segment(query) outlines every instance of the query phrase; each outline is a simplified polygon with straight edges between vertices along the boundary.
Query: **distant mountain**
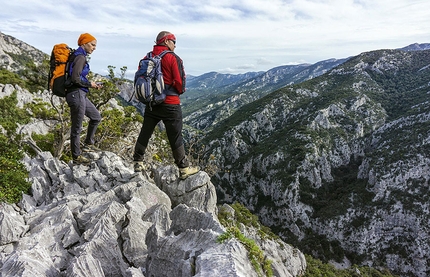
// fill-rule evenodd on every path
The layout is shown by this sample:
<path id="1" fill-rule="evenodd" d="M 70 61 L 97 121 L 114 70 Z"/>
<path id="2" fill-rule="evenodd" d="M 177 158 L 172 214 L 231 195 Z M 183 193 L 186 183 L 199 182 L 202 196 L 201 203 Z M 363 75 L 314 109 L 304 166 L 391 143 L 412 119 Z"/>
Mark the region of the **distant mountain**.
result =
<path id="1" fill-rule="evenodd" d="M 215 93 L 219 90 L 226 86 L 243 82 L 245 80 L 253 78 L 263 73 L 264 72 L 250 72 L 242 74 L 225 74 L 214 72 L 210 72 L 199 76 L 187 76 L 187 92 L 183 97 L 184 100 L 199 98 L 206 93 Z"/>
<path id="2" fill-rule="evenodd" d="M 182 103 L 185 123 L 195 128 L 205 130 L 212 127 L 221 121 L 234 113 L 237 109 L 246 104 L 256 100 L 278 89 L 290 84 L 299 83 L 319 76 L 348 60 L 350 58 L 343 58 L 339 59 L 331 59 L 318 62 L 314 64 L 289 65 L 276 67 L 265 72 L 253 72 L 235 75 L 229 74 L 224 74 L 213 72 L 190 78 L 187 81 L 187 92 L 182 97 Z M 421 44 L 415 43 L 398 50 L 407 51 L 420 51 L 430 49 L 430 43 L 425 43 Z"/>
<path id="3" fill-rule="evenodd" d="M 415 43 L 410 45 L 399 49 L 399 50 L 408 51 L 419 51 L 426 50 L 430 49 L 430 43 L 425 43 L 421 44 Z"/>
<path id="4" fill-rule="evenodd" d="M 187 95 L 191 93 L 194 96 L 190 102 L 187 98 L 182 98 L 184 114 L 185 114 L 184 122 L 193 127 L 199 129 L 204 129 L 211 128 L 219 122 L 231 116 L 237 109 L 262 97 L 275 90 L 290 84 L 298 83 L 315 77 L 325 73 L 332 68 L 346 61 L 348 59 L 331 59 L 313 64 L 307 64 L 280 66 L 254 76 L 246 75 L 242 75 L 235 79 L 228 75 L 218 74 L 214 73 L 205 75 L 198 79 L 192 79 L 189 83 Z M 201 85 L 208 83 L 216 84 L 212 87 Z M 209 82 L 216 77 L 217 82 Z M 193 85 L 198 82 L 200 85 Z M 225 77 L 226 81 L 222 81 Z M 231 81 L 238 80 L 234 82 Z"/>
<path id="5" fill-rule="evenodd" d="M 216 165 L 220 170 L 212 179 L 221 202 L 237 201 L 244 204 L 287 241 L 293 243 L 306 253 L 311 253 L 324 260 L 331 260 L 345 264 L 362 264 L 389 269 L 400 276 L 430 276 L 430 249 L 429 232 L 430 204 L 428 200 L 430 177 L 430 107 L 429 103 L 430 81 L 430 51 L 379 50 L 363 53 L 350 59 L 320 76 L 298 84 L 286 86 L 242 107 L 207 133 L 202 143 L 206 148 L 207 159 Z"/>

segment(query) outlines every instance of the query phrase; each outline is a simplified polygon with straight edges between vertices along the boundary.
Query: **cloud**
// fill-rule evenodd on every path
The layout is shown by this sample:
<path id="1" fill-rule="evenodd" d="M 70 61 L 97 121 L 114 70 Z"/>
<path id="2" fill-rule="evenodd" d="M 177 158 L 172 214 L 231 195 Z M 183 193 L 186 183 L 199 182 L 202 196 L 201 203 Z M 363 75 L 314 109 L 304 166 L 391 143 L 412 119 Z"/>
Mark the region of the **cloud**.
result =
<path id="1" fill-rule="evenodd" d="M 161 0 L 156 2 L 131 0 L 113 1 L 84 1 L 22 0 L 4 2 L 0 11 L 0 31 L 18 38 L 48 53 L 56 42 L 65 42 L 74 45 L 80 33 L 89 32 L 98 38 L 98 46 L 91 61 L 92 70 L 99 72 L 105 70 L 109 64 L 119 68 L 125 65 L 132 71 L 136 67 L 138 60 L 151 49 L 156 36 L 160 30 L 167 30 L 177 34 L 177 52 L 183 59 L 187 73 L 198 75 L 211 71 L 243 73 L 249 70 L 260 71 L 284 64 L 301 63 L 312 63 L 331 58 L 343 58 L 367 51 L 385 48 L 399 48 L 416 42 L 421 43 L 430 42 L 430 22 L 428 18 L 430 7 L 430 2 L 426 0 L 246 0 L 231 1 L 227 0 L 208 0 L 204 1 L 188 0 L 179 1 Z"/>

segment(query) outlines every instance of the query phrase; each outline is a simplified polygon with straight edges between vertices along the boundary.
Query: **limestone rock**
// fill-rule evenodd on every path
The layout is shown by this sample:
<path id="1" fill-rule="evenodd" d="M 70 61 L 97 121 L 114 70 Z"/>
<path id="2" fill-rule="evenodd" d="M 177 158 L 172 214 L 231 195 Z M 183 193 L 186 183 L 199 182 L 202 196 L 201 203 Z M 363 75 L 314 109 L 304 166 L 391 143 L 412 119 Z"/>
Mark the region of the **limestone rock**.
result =
<path id="1" fill-rule="evenodd" d="M 88 255 L 82 255 L 73 259 L 70 264 L 66 271 L 66 276 L 83 277 L 91 276 L 94 277 L 103 277 L 105 276 L 100 262 L 92 257 L 93 256 L 86 254 Z"/>
<path id="2" fill-rule="evenodd" d="M 28 226 L 25 223 L 23 218 L 13 207 L 13 206 L 3 202 L 0 206 L 0 245 L 3 245 L 14 242 L 17 242 L 24 233 L 28 230 Z"/>
<path id="3" fill-rule="evenodd" d="M 166 166 L 155 169 L 154 180 L 146 178 L 149 174 L 133 173 L 132 166 L 111 152 L 93 153 L 92 158 L 96 161 L 88 166 L 67 164 L 56 159 L 46 151 L 33 158 L 27 157 L 23 160 L 29 170 L 29 179 L 32 183 L 31 195 L 25 195 L 18 205 L 1 204 L 0 209 L 0 270 L 3 276 L 128 276 L 132 277 L 153 276 L 258 276 L 249 260 L 246 248 L 236 238 L 219 244 L 216 239 L 226 231 L 218 220 L 215 189 L 207 173 L 201 172 L 184 180 L 179 180 L 177 167 Z M 270 257 L 275 257 L 274 270 L 280 276 L 299 276 L 304 270 L 306 264 L 300 252 L 279 250 L 276 243 L 269 241 L 261 244 Z M 282 248 L 289 249 L 285 243 Z"/>
<path id="4" fill-rule="evenodd" d="M 184 180 L 180 180 L 175 176 L 178 176 L 178 169 L 174 167 L 159 167 L 155 172 L 155 181 L 164 192 L 169 196 L 172 201 L 172 205 L 175 206 L 181 203 L 187 204 L 190 207 L 194 207 L 207 212 L 216 213 L 216 191 L 210 180 L 209 176 L 205 172 L 200 172 Z"/>

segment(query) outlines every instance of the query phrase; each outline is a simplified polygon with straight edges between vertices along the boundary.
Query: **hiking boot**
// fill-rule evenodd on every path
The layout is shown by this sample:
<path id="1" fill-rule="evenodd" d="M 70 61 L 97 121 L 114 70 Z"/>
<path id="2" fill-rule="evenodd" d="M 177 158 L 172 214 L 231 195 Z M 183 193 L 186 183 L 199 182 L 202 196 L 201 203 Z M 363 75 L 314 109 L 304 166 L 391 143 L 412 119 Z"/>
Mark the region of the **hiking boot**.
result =
<path id="1" fill-rule="evenodd" d="M 102 150 L 98 148 L 92 144 L 86 144 L 84 143 L 81 149 L 84 152 L 98 152 Z"/>
<path id="2" fill-rule="evenodd" d="M 73 159 L 73 163 L 77 165 L 84 164 L 82 165 L 87 165 L 91 163 L 91 160 L 81 155 L 79 156 L 78 157 Z"/>
<path id="3" fill-rule="evenodd" d="M 186 178 L 199 172 L 200 171 L 200 167 L 196 166 L 190 166 L 183 168 L 179 168 L 180 176 L 178 177 L 182 180 L 186 179 Z"/>
<path id="4" fill-rule="evenodd" d="M 134 164 L 134 171 L 137 172 L 141 172 L 145 170 L 146 170 L 145 166 L 143 162 L 144 161 L 135 161 Z"/>

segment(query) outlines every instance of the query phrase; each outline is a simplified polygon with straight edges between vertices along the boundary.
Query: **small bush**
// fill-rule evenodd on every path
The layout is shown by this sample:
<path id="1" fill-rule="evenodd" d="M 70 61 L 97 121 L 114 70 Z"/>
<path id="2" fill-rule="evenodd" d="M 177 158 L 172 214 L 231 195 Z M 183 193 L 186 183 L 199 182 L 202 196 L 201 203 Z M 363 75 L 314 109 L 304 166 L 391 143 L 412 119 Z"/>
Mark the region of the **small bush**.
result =
<path id="1" fill-rule="evenodd" d="M 248 256 L 252 265 L 259 276 L 263 276 L 262 271 L 265 276 L 269 277 L 273 276 L 272 267 L 271 268 L 272 261 L 266 258 L 263 251 L 260 248 L 255 241 L 247 237 L 240 231 L 239 226 L 242 224 L 250 228 L 254 228 L 258 230 L 263 227 L 258 221 L 258 217 L 254 215 L 245 207 L 237 202 L 232 205 L 235 211 L 234 215 L 221 208 L 218 216 L 220 221 L 223 226 L 227 227 L 227 232 L 218 237 L 217 241 L 221 243 L 232 238 L 236 239 L 243 244 L 248 251 Z M 259 231 L 260 237 L 262 232 Z M 265 235 L 260 238 L 269 236 Z M 269 237 L 274 237 L 271 234 Z M 266 228 L 265 231 L 270 230 Z"/>
<path id="2" fill-rule="evenodd" d="M 302 277 L 322 277 L 320 276 L 329 277 L 394 277 L 397 275 L 393 275 L 387 270 L 379 271 L 375 269 L 368 267 L 360 267 L 355 265 L 350 268 L 346 269 L 337 269 L 332 265 L 313 258 L 313 257 L 309 255 L 305 255 L 307 263 L 307 268 L 305 273 Z"/>
<path id="3" fill-rule="evenodd" d="M 0 201 L 4 202 L 14 203 L 18 202 L 21 198 L 23 192 L 28 194 L 31 184 L 27 181 L 28 173 L 24 165 L 20 162 L 23 157 L 23 153 L 18 145 L 5 136 L 0 133 Z"/>

